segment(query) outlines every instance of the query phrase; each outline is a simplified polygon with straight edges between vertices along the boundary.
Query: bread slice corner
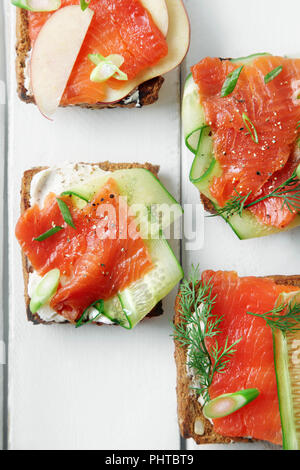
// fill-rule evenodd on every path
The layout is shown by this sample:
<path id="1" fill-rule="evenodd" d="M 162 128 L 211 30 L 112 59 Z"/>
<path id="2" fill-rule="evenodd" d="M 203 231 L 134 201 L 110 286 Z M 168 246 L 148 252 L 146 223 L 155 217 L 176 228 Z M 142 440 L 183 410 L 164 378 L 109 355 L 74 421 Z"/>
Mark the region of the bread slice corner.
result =
<path id="1" fill-rule="evenodd" d="M 34 324 L 46 324 L 44 325 L 57 324 L 53 321 L 47 322 L 40 318 L 38 314 L 32 314 L 32 313 L 29 307 L 30 303 L 30 299 L 28 291 L 29 275 L 32 271 L 32 268 L 26 255 L 22 251 L 22 264 L 24 284 L 24 293 L 27 319 Z M 30 201 L 31 183 L 34 176 L 38 173 L 48 168 L 49 167 L 35 167 L 24 172 L 21 183 L 21 197 L 20 210 L 22 215 L 30 206 Z M 154 176 L 158 177 L 159 167 L 148 163 L 143 164 L 135 163 L 111 163 L 107 161 L 96 164 L 104 171 L 111 171 L 111 172 L 122 169 L 143 168 L 151 172 Z M 146 317 L 155 317 L 163 314 L 162 302 L 159 302 L 154 308 Z M 105 324 L 98 322 L 93 324 L 97 326 L 101 326 Z M 70 324 L 67 321 L 59 324 Z"/>
<path id="2" fill-rule="evenodd" d="M 16 36 L 17 40 L 16 45 L 16 70 L 17 92 L 20 99 L 26 103 L 34 103 L 34 98 L 26 88 L 26 64 L 28 56 L 31 50 L 31 44 L 29 32 L 28 17 L 28 11 L 17 7 L 16 18 Z M 164 82 L 164 77 L 158 76 L 141 84 L 126 97 L 118 102 L 111 104 L 100 103 L 90 104 L 83 103 L 74 106 L 90 109 L 94 109 L 115 108 L 119 107 L 124 108 L 128 108 L 141 107 L 153 104 L 158 100 L 160 90 Z M 138 100 L 131 99 L 128 103 L 128 99 L 138 90 L 139 94 Z"/>
<path id="3" fill-rule="evenodd" d="M 187 359 L 187 349 L 183 347 L 175 339 L 175 351 L 174 355 L 176 364 L 177 374 L 177 403 L 178 421 L 181 434 L 184 439 L 193 439 L 196 444 L 227 444 L 235 442 L 254 442 L 256 439 L 248 439 L 242 437 L 238 438 L 223 436 L 215 432 L 214 428 L 211 422 L 205 418 L 202 411 L 202 407 L 196 396 L 191 389 L 192 381 L 188 374 L 186 363 Z M 273 280 L 276 284 L 294 286 L 300 286 L 300 275 L 286 276 L 280 275 L 266 276 L 266 277 Z M 179 325 L 181 320 L 180 311 L 180 294 L 178 294 L 176 300 L 175 307 L 174 324 Z"/>

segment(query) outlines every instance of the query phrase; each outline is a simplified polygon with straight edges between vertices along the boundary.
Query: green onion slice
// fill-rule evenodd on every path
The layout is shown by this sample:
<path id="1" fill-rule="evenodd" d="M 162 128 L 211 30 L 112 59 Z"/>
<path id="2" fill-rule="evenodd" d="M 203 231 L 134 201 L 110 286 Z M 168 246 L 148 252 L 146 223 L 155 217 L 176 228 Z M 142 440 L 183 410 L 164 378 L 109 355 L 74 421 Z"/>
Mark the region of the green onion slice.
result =
<path id="1" fill-rule="evenodd" d="M 82 11 L 84 11 L 89 7 L 90 1 L 91 0 L 85 1 L 87 0 L 80 0 L 80 4 Z"/>
<path id="2" fill-rule="evenodd" d="M 60 278 L 60 271 L 57 269 L 53 269 L 46 274 L 39 283 L 36 288 L 31 298 L 30 305 L 30 311 L 34 314 L 44 305 L 48 302 L 50 298 L 54 295 L 57 290 Z"/>
<path id="3" fill-rule="evenodd" d="M 225 97 L 229 95 L 233 92 L 235 88 L 241 72 L 244 67 L 244 65 L 243 65 L 236 69 L 228 75 L 223 85 L 221 92 L 221 97 Z"/>
<path id="4" fill-rule="evenodd" d="M 259 396 L 259 390 L 255 388 L 251 389 L 247 389 L 232 393 L 222 395 L 210 401 L 204 406 L 203 411 L 204 417 L 212 419 L 221 418 L 230 415 L 251 402 Z"/>
<path id="5" fill-rule="evenodd" d="M 62 200 L 58 198 L 56 198 L 58 205 L 64 220 L 68 225 L 75 229 L 76 229 L 69 209 L 66 203 Z"/>
<path id="6" fill-rule="evenodd" d="M 259 142 L 258 135 L 256 129 L 254 125 L 245 112 L 244 114 L 243 112 L 242 118 L 245 125 L 248 130 L 253 141 L 258 144 Z"/>
<path id="7" fill-rule="evenodd" d="M 72 191 L 63 191 L 65 192 L 61 193 L 61 196 L 74 196 L 88 203 L 89 201 L 89 199 L 82 195 L 76 192 Z"/>
<path id="8" fill-rule="evenodd" d="M 40 242 L 45 240 L 55 234 L 61 230 L 63 230 L 63 227 L 59 226 L 54 226 L 56 227 L 53 227 L 49 230 L 45 232 L 36 238 L 34 238 L 35 241 L 39 241 Z"/>
<path id="9" fill-rule="evenodd" d="M 86 325 L 93 322 L 101 316 L 104 312 L 104 301 L 101 299 L 94 302 L 88 307 L 85 309 L 82 315 L 78 321 L 76 323 L 76 328 L 78 328 L 84 325 Z M 90 308 L 95 308 L 98 310 L 99 314 L 95 317 L 92 319 L 88 321 L 86 321 L 87 313 Z"/>
<path id="10" fill-rule="evenodd" d="M 299 179 L 300 179 L 300 166 L 299 164 L 296 170 L 296 174 Z"/>
<path id="11" fill-rule="evenodd" d="M 61 0 L 11 0 L 12 5 L 24 9 L 35 12 L 42 12 L 53 11 L 59 9 L 61 6 Z"/>
<path id="12" fill-rule="evenodd" d="M 278 66 L 266 75 L 265 74 L 264 81 L 266 85 L 268 83 L 274 79 L 282 72 L 283 68 L 282 66 Z"/>
<path id="13" fill-rule="evenodd" d="M 105 57 L 100 54 L 89 54 L 88 57 L 96 66 L 93 70 L 90 76 L 91 81 L 100 83 L 106 81 L 110 78 L 114 78 L 118 80 L 128 80 L 128 76 L 123 72 L 120 69 L 124 62 L 124 58 L 120 55 L 114 54 Z"/>

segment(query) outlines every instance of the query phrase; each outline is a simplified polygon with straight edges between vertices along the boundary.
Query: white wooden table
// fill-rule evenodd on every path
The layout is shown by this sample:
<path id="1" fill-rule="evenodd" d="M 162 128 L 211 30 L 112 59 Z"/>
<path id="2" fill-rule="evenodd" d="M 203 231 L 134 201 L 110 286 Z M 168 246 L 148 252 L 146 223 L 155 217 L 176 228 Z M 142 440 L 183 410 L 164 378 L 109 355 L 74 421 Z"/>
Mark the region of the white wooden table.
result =
<path id="1" fill-rule="evenodd" d="M 297 0 L 226 0 L 185 0 L 191 20 L 192 32 L 191 49 L 181 69 L 168 74 L 158 103 L 150 107 L 136 110 L 113 110 L 93 111 L 78 109 L 60 109 L 53 123 L 42 118 L 37 109 L 18 101 L 14 73 L 14 8 L 5 0 L 5 12 L 9 84 L 9 153 L 8 157 L 9 219 L 9 264 L 10 270 L 9 311 L 8 406 L 9 415 L 8 448 L 16 449 L 181 449 L 176 412 L 175 373 L 170 322 L 173 316 L 174 292 L 164 301 L 165 316 L 142 323 L 132 333 L 116 328 L 84 328 L 77 330 L 67 326 L 34 326 L 26 321 L 20 251 L 14 236 L 14 227 L 19 214 L 19 194 L 21 177 L 24 171 L 32 166 L 72 161 L 150 162 L 161 165 L 161 178 L 171 192 L 184 203 L 199 202 L 197 191 L 187 180 L 192 157 L 181 144 L 180 95 L 189 66 L 205 56 L 240 56 L 264 50 L 280 54 L 296 54 L 300 51 L 298 36 L 300 5 Z M 240 274 L 264 275 L 272 273 L 295 274 L 300 272 L 299 253 L 299 230 L 263 239 L 240 242 L 223 221 L 213 217 L 199 223 L 199 250 L 189 252 L 185 250 L 185 242 L 173 244 L 178 256 L 182 256 L 186 272 L 192 263 L 200 263 L 201 268 L 237 269 Z M 192 443 L 186 442 L 188 450 L 195 448 Z M 261 443 L 254 447 L 265 448 Z"/>

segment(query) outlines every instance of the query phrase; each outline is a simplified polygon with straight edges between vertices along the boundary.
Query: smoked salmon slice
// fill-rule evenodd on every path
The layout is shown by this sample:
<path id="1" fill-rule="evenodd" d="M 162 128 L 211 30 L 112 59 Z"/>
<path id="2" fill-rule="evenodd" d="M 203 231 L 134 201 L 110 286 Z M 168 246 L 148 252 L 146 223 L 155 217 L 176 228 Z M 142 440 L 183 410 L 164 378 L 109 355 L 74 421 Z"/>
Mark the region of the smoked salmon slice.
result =
<path id="1" fill-rule="evenodd" d="M 252 402 L 229 416 L 213 420 L 215 431 L 221 435 L 233 437 L 249 437 L 278 444 L 282 444 L 282 435 L 274 364 L 272 332 L 263 319 L 247 314 L 247 312 L 262 314 L 273 309 L 276 301 L 280 293 L 298 290 L 297 287 L 278 285 L 272 280 L 267 278 L 245 277 L 239 278 L 235 272 L 211 271 L 204 271 L 201 279 L 205 283 L 211 282 L 213 299 L 215 296 L 214 315 L 223 316 L 223 320 L 220 325 L 220 334 L 216 337 L 220 347 L 224 346 L 227 336 L 230 345 L 241 338 L 240 342 L 234 347 L 235 352 L 223 373 L 215 374 L 209 393 L 211 399 L 225 393 L 230 393 L 250 388 L 257 388 L 261 394 Z M 215 346 L 215 340 L 207 339 L 208 348 Z"/>
<path id="2" fill-rule="evenodd" d="M 213 138 L 214 154 L 222 169 L 222 174 L 213 178 L 209 188 L 211 194 L 221 208 L 238 193 L 244 196 L 249 195 L 247 203 L 254 201 L 263 195 L 268 194 L 280 184 L 290 177 L 300 162 L 298 146 L 300 113 L 300 59 L 292 59 L 263 55 L 244 65 L 233 92 L 225 97 L 221 96 L 222 87 L 228 76 L 242 64 L 216 58 L 206 58 L 192 68 L 193 78 L 198 87 L 200 100 L 205 112 L 206 122 L 211 128 Z M 289 224 L 296 215 L 296 211 L 289 211 L 287 207 L 282 207 L 283 199 L 271 198 L 249 208 L 262 223 L 282 228 Z M 277 68 L 282 71 L 266 84 L 265 77 Z M 249 122 L 253 132 L 249 132 Z M 254 128 L 257 135 L 253 139 Z"/>
<path id="3" fill-rule="evenodd" d="M 42 276 L 52 269 L 58 268 L 62 274 L 61 283 L 51 302 L 51 307 L 71 322 L 76 322 L 80 317 L 86 308 L 99 299 L 107 300 L 135 281 L 140 279 L 153 268 L 152 260 L 145 244 L 137 231 L 134 219 L 128 215 L 128 209 L 123 199 L 119 194 L 117 183 L 111 178 L 93 199 L 82 209 L 75 208 L 68 196 L 60 197 L 68 206 L 74 223 L 75 229 L 65 223 L 61 212 L 58 206 L 55 194 L 51 193 L 47 196 L 43 208 L 36 205 L 26 210 L 19 220 L 16 227 L 16 236 L 23 250 L 35 271 Z M 42 241 L 34 240 L 53 226 L 63 226 L 64 229 Z"/>
<path id="4" fill-rule="evenodd" d="M 88 57 L 89 54 L 100 54 L 106 57 L 111 54 L 120 54 L 125 60 L 121 70 L 128 75 L 128 79 L 132 79 L 144 70 L 154 65 L 168 54 L 168 46 L 165 38 L 154 22 L 150 14 L 138 0 L 91 0 L 89 6 L 94 12 L 93 19 L 70 77 L 61 102 L 63 106 L 79 104 L 94 104 L 104 100 L 107 86 L 115 88 L 121 87 L 123 83 L 113 78 L 105 83 L 95 83 L 90 80 L 90 75 L 95 66 Z M 40 30 L 52 13 L 43 13 L 29 12 L 28 16 L 30 40 L 32 47 Z M 62 0 L 61 8 L 71 5 L 78 5 L 79 0 Z"/>

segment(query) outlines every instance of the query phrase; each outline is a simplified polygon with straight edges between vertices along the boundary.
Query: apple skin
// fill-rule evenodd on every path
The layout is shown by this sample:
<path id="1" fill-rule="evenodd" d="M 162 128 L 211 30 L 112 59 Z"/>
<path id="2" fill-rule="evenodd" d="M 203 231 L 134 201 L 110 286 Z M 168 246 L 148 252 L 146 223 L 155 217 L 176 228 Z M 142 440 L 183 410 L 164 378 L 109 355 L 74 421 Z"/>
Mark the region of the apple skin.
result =
<path id="1" fill-rule="evenodd" d="M 36 104 L 41 112 L 45 117 L 50 118 L 55 112 L 60 103 L 63 94 L 78 55 L 93 17 L 94 13 L 91 9 L 87 9 L 83 12 L 80 5 L 72 5 L 60 9 L 51 15 L 42 28 L 33 46 L 30 69 L 31 86 Z"/>

